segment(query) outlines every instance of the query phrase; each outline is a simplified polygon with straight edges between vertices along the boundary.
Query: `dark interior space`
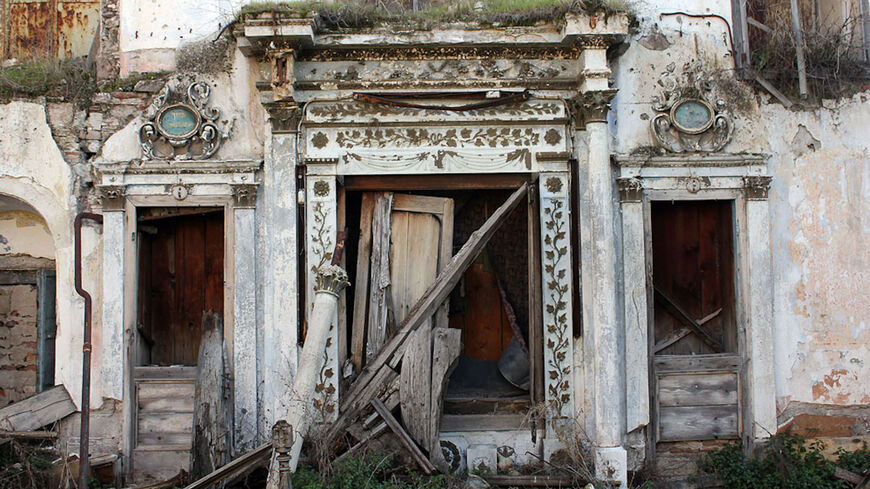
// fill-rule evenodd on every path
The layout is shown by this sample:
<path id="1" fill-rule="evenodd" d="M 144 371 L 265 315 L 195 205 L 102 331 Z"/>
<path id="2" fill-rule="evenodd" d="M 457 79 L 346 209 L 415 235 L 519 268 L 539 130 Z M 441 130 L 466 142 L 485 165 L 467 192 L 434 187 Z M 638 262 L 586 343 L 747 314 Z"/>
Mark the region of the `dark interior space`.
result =
<path id="1" fill-rule="evenodd" d="M 521 389 L 511 384 L 500 371 L 498 364 L 518 331 L 524 343 L 528 343 L 529 306 L 528 253 L 528 205 L 518 205 L 468 270 L 450 296 L 448 327 L 462 329 L 462 349 L 456 369 L 451 376 L 445 398 L 445 414 L 467 413 L 470 405 L 479 406 L 481 400 L 492 399 L 506 401 L 519 398 L 528 406 L 529 388 Z M 453 200 L 452 248 L 454 255 L 472 235 L 512 193 L 513 189 L 437 190 L 428 189 L 397 192 L 408 194 L 448 198 Z M 348 231 L 345 253 L 351 284 L 356 283 L 356 268 L 360 227 L 360 211 L 363 192 L 347 190 L 345 215 Z M 347 333 L 350 338 L 354 303 L 352 290 L 347 299 Z M 528 355 L 515 345 L 507 354 L 527 363 Z M 491 405 L 481 408 L 491 411 Z"/>
<path id="2" fill-rule="evenodd" d="M 733 200 L 717 201 L 664 201 L 651 203 L 653 268 L 653 281 L 655 289 L 654 340 L 657 345 L 663 345 L 676 338 L 681 337 L 656 353 L 678 355 L 718 353 L 736 353 L 738 348 L 735 307 L 735 289 Z M 674 306 L 696 321 L 716 341 L 722 345 L 722 351 L 717 351 L 676 316 Z"/>
<path id="3" fill-rule="evenodd" d="M 138 360 L 141 365 L 196 365 L 201 336 L 201 321 L 204 312 L 211 309 L 223 315 L 224 289 L 224 217 L 222 208 L 148 208 L 140 210 L 138 217 L 138 251 L 139 255 L 137 325 L 139 335 L 146 347 Z"/>

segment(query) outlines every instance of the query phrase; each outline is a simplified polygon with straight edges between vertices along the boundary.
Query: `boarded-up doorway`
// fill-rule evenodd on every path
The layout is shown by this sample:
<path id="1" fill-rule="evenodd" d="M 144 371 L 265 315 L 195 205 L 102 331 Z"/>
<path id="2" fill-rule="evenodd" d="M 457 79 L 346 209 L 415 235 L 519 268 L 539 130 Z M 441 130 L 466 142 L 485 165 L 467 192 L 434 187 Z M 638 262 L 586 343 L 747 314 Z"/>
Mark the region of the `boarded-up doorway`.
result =
<path id="1" fill-rule="evenodd" d="M 203 313 L 211 308 L 222 315 L 224 300 L 224 213 L 222 208 L 142 208 L 138 215 L 137 365 L 134 370 L 135 408 L 133 478 L 139 483 L 145 475 L 156 478 L 173 476 L 181 469 L 187 469 L 192 436 L 196 366 L 202 333 L 201 324 Z"/>
<path id="2" fill-rule="evenodd" d="M 660 442 L 738 438 L 742 430 L 740 383 L 740 354 L 735 295 L 734 201 L 652 202 L 651 213 L 654 299 L 652 401 L 655 441 Z"/>

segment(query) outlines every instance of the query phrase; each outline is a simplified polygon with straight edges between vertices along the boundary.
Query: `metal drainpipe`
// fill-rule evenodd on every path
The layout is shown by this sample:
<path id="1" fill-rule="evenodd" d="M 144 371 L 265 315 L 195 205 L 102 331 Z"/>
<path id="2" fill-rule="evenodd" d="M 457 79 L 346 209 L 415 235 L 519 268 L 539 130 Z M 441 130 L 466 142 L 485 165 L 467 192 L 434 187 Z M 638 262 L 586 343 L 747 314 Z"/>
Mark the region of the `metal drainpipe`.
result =
<path id="1" fill-rule="evenodd" d="M 82 288 L 81 237 L 82 222 L 86 219 L 102 224 L 103 216 L 98 214 L 83 212 L 77 215 L 75 219 L 75 270 L 74 274 L 75 290 L 84 300 L 84 313 L 83 352 L 80 437 L 80 465 L 79 488 L 84 489 L 88 487 L 89 463 L 89 411 L 90 389 L 91 337 L 92 296 Z"/>

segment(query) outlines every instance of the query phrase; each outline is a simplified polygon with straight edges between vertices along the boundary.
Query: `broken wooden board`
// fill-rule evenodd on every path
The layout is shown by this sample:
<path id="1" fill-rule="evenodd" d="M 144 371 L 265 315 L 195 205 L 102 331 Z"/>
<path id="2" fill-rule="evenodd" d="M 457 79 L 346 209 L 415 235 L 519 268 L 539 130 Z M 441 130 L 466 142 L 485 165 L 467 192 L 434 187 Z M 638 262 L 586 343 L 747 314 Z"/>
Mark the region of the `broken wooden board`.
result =
<path id="1" fill-rule="evenodd" d="M 468 240 L 422 296 L 397 332 L 381 350 L 376 358 L 365 367 L 356 381 L 352 385 L 341 407 L 341 412 L 338 418 L 324 434 L 324 440 L 329 443 L 337 439 L 345 430 L 348 424 L 358 417 L 364 407 L 378 392 L 370 386 L 376 378 L 383 375 L 381 370 L 386 369 L 400 357 L 408 336 L 434 314 L 447 298 L 465 271 L 513 210 L 525 196 L 530 186 L 524 182 L 490 217 L 483 225 L 470 236 Z"/>
<path id="2" fill-rule="evenodd" d="M 440 429 L 443 406 L 443 395 L 445 391 L 451 374 L 456 365 L 461 348 L 461 331 L 457 329 L 443 328 L 435 328 L 432 333 L 432 349 L 430 412 L 428 417 L 429 429 L 429 438 L 423 447 L 429 452 L 429 461 L 443 473 L 449 473 L 450 467 L 442 455 L 440 443 Z"/>
<path id="3" fill-rule="evenodd" d="M 371 361 L 378 353 L 386 341 L 388 334 L 388 315 L 390 308 L 389 302 L 391 298 L 390 293 L 391 278 L 390 269 L 391 211 L 393 199 L 393 193 L 383 193 L 378 196 L 374 208 L 372 222 L 372 245 L 370 275 L 371 291 L 369 295 L 369 300 L 366 341 L 366 362 Z"/>
<path id="4" fill-rule="evenodd" d="M 656 302 L 660 303 L 667 311 L 674 315 L 678 320 L 695 333 L 709 346 L 717 353 L 726 351 L 722 344 L 714 339 L 707 331 L 704 327 L 700 325 L 672 300 L 662 293 L 658 288 L 654 288 L 654 294 Z"/>
<path id="5" fill-rule="evenodd" d="M 432 438 L 430 431 L 431 395 L 432 379 L 432 335 L 431 320 L 427 320 L 421 327 L 409 335 L 400 374 L 400 386 L 399 390 L 401 410 L 401 417 L 409 435 L 423 447 L 427 449 Z"/>
<path id="6" fill-rule="evenodd" d="M 64 386 L 59 385 L 40 393 L 29 397 L 0 409 L 0 429 L 7 431 L 32 431 L 60 420 L 75 412 L 76 408 Z"/>
<path id="7" fill-rule="evenodd" d="M 232 404 L 228 379 L 228 361 L 224 343 L 222 319 L 220 314 L 209 311 L 202 316 L 202 336 L 198 359 L 194 407 L 193 440 L 190 458 L 190 473 L 193 478 L 199 478 L 226 464 L 230 459 L 232 452 Z"/>
<path id="8" fill-rule="evenodd" d="M 433 473 L 437 470 L 428 460 L 414 441 L 402 427 L 392 414 L 390 413 L 379 399 L 375 398 L 371 400 L 371 404 L 388 426 L 398 438 L 400 442 L 408 451 L 424 473 L 428 475 Z"/>
<path id="9" fill-rule="evenodd" d="M 205 489 L 221 481 L 230 482 L 238 476 L 245 473 L 258 465 L 267 461 L 271 457 L 273 449 L 272 441 L 262 445 L 234 460 L 187 486 L 183 489 Z"/>
<path id="10" fill-rule="evenodd" d="M 358 248 L 354 294 L 354 302 L 350 359 L 354 367 L 354 371 L 358 373 L 362 369 L 365 345 L 365 326 L 368 297 L 369 273 L 372 245 L 372 220 L 375 202 L 374 193 L 363 193 L 361 202 L 360 233 Z"/>

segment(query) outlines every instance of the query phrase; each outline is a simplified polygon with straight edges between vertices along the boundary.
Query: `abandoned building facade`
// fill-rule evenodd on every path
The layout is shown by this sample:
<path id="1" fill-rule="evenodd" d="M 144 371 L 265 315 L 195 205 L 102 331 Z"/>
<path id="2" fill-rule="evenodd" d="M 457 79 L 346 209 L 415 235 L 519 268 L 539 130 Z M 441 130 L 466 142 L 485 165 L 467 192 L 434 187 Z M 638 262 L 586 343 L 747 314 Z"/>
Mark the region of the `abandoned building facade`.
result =
<path id="1" fill-rule="evenodd" d="M 90 352 L 91 453 L 115 453 L 129 481 L 165 477 L 188 465 L 204 311 L 220 314 L 235 454 L 268 441 L 273 424 L 301 414 L 321 433 L 359 409 L 354 382 L 371 374 L 379 396 L 428 455 L 456 471 L 485 466 L 495 471 L 499 456 L 520 464 L 551 456 L 578 434 L 588 441 L 600 477 L 620 481 L 649 462 L 677 476 L 692 474 L 694 455 L 738 438 L 749 445 L 786 429 L 850 446 L 868 437 L 870 410 L 870 248 L 864 244 L 870 236 L 870 104 L 866 90 L 798 108 L 746 64 L 753 15 L 740 0 L 629 2 L 628 12 L 571 12 L 526 26 L 468 21 L 333 25 L 310 13 L 278 8 L 239 12 L 230 2 L 104 0 L 99 2 L 60 2 L 56 15 L 77 18 L 75 29 L 49 22 L 45 32 L 5 31 L 4 56 L 19 59 L 39 49 L 20 40 L 43 35 L 53 56 L 88 56 L 101 80 L 121 79 L 115 87 L 89 95 L 84 103 L 48 98 L 16 99 L 0 105 L 0 277 L 0 408 L 60 384 L 81 409 L 83 347 Z M 348 272 L 348 284 L 326 318 L 312 314 L 322 269 L 332 262 Z M 870 10 L 867 0 L 809 2 L 828 17 Z M 314 371 L 299 365 L 305 343 L 320 333 L 325 342 Z M 91 342 L 84 344 L 84 303 L 74 281 L 80 271 L 81 287 L 93 296 Z M 73 413 L 62 425 L 71 452 L 77 451 L 79 418 Z M 311 396 L 293 399 L 298 375 L 313 375 Z M 82 211 L 102 217 L 83 221 L 77 265 L 74 218 Z M 865 25 L 856 23 L 854 50 L 866 57 Z M 12 14 L 33 15 L 42 2 L 13 3 Z M 374 427 L 347 428 L 352 444 Z"/>

